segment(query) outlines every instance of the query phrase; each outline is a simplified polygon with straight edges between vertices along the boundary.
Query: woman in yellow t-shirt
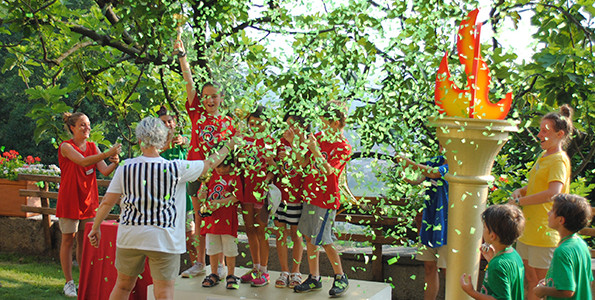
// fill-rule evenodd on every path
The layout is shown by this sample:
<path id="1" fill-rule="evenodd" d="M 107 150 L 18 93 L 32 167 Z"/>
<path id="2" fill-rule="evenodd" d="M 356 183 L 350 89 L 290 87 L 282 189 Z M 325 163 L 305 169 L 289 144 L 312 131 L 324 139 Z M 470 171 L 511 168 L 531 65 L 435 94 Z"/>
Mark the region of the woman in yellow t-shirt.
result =
<path id="1" fill-rule="evenodd" d="M 551 112 L 544 116 L 540 124 L 540 131 L 538 135 L 541 147 L 544 151 L 539 157 L 528 174 L 528 181 L 527 185 L 514 191 L 510 202 L 520 206 L 524 214 L 526 221 L 525 229 L 517 244 L 517 251 L 523 260 L 529 290 L 526 294 L 529 300 L 538 299 L 532 291 L 541 279 L 545 278 L 555 248 L 559 241 L 559 236 L 556 231 L 548 227 L 548 212 L 552 207 L 552 197 L 560 193 L 569 193 L 571 171 L 570 160 L 562 148 L 573 130 L 572 119 L 572 109 L 567 105 L 560 106 L 560 112 Z"/>

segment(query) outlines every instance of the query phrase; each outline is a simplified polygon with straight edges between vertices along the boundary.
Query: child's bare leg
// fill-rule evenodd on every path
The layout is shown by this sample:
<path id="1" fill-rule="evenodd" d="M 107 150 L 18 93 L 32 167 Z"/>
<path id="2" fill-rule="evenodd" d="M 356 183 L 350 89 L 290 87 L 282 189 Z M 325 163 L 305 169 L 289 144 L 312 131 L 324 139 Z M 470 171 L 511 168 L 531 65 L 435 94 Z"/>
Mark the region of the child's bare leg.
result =
<path id="1" fill-rule="evenodd" d="M 292 244 L 292 249 L 293 265 L 291 271 L 293 273 L 300 273 L 300 267 L 303 255 L 303 243 L 301 235 L 298 234 L 297 226 L 291 224 L 289 231 L 292 240 L 293 246 Z"/>
<path id="2" fill-rule="evenodd" d="M 260 262 L 259 241 L 257 231 L 255 224 L 255 217 L 254 204 L 246 203 L 242 203 L 242 212 L 246 229 L 246 234 L 248 238 L 249 248 L 253 265 L 253 267 L 260 265 L 261 261 Z"/>
<path id="3" fill-rule="evenodd" d="M 340 275 L 344 274 L 343 271 L 339 252 L 335 248 L 334 244 L 326 244 L 328 245 L 323 245 L 323 247 L 331 263 L 334 273 L 334 274 L 338 274 Z"/>
<path id="4" fill-rule="evenodd" d="M 437 297 L 439 289 L 439 277 L 437 263 L 436 261 L 424 261 L 424 279 L 426 286 L 424 293 L 424 300 L 433 300 Z"/>
<path id="5" fill-rule="evenodd" d="M 311 238 L 306 236 L 305 238 L 306 240 L 306 247 L 308 259 L 309 271 L 311 275 L 316 277 L 320 276 L 319 267 L 319 255 L 318 248 L 317 246 L 312 244 Z"/>
<path id="6" fill-rule="evenodd" d="M 227 264 L 228 276 L 230 275 L 234 275 L 236 261 L 236 257 L 234 256 L 225 256 L 225 260 Z"/>
<path id="7" fill-rule="evenodd" d="M 276 221 L 274 222 L 276 229 L 276 246 L 282 273 L 283 272 L 289 272 L 288 258 L 288 254 L 287 235 L 285 228 L 285 223 L 280 222 Z"/>
<path id="8" fill-rule="evenodd" d="M 260 265 L 265 268 L 268 264 L 270 246 L 268 242 L 267 233 L 267 224 L 264 223 L 257 214 L 255 218 L 257 224 L 255 225 L 257 233 L 258 243 L 259 248 L 258 249 L 259 253 Z"/>

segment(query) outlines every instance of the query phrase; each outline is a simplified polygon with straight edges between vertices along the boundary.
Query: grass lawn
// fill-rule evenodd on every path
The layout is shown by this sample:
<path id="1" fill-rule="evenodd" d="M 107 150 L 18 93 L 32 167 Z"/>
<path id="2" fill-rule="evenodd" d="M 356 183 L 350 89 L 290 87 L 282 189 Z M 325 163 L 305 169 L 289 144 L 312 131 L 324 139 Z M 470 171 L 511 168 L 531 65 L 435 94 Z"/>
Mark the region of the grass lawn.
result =
<path id="1" fill-rule="evenodd" d="M 62 290 L 65 282 L 59 262 L 49 258 L 0 253 L 0 299 L 6 300 L 19 299 L 26 299 L 30 300 L 39 299 L 74 299 L 65 297 Z M 73 268 L 73 274 L 76 283 L 79 276 L 78 268 Z"/>

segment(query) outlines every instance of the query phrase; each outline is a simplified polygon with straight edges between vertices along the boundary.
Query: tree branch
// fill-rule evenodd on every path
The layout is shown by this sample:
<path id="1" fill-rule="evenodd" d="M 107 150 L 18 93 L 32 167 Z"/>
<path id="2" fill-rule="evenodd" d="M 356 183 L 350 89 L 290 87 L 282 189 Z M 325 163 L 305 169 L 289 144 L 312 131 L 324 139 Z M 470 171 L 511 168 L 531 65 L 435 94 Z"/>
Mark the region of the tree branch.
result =
<path id="1" fill-rule="evenodd" d="M 130 92 L 127 96 L 123 101 L 122 104 L 125 104 L 130 98 L 137 88 L 144 74 L 144 72 L 146 65 L 142 65 L 144 66 L 142 67 L 138 77 Z"/>
<path id="2" fill-rule="evenodd" d="M 237 33 L 241 30 L 242 30 L 254 24 L 268 23 L 272 21 L 271 17 L 267 16 L 263 17 L 247 21 L 233 28 L 228 32 L 224 34 L 220 34 L 214 39 L 213 39 L 206 43 L 205 47 L 209 47 L 213 45 L 215 43 L 220 41 L 225 37 L 227 37 Z"/>
<path id="3" fill-rule="evenodd" d="M 160 80 L 164 94 L 165 97 L 167 101 L 171 108 L 174 112 L 177 117 L 177 120 L 181 120 L 184 118 L 181 118 L 181 114 L 170 95 L 167 87 L 164 80 L 164 70 L 162 66 L 160 69 L 159 67 Z M 179 124 L 183 127 L 184 127 L 185 124 Z"/>
<path id="4" fill-rule="evenodd" d="M 587 155 L 582 161 L 580 165 L 572 172 L 572 178 L 577 178 L 575 177 L 579 175 L 577 174 L 581 174 L 587 165 L 592 162 L 593 158 L 595 155 L 595 146 L 591 145 L 591 149 Z"/>
<path id="5" fill-rule="evenodd" d="M 104 15 L 110 23 L 112 25 L 116 25 L 119 21 L 119 19 L 115 13 L 112 8 L 112 3 L 101 0 L 97 0 L 96 2 L 101 9 L 105 11 Z M 127 31 L 124 30 L 122 34 L 123 39 L 126 44 L 130 45 L 134 43 L 134 40 Z"/>
<path id="6" fill-rule="evenodd" d="M 75 46 L 65 52 L 56 59 L 53 61 L 58 65 L 65 59 L 70 55 L 81 48 L 83 48 L 93 44 L 95 42 L 89 41 L 84 42 L 75 44 Z"/>

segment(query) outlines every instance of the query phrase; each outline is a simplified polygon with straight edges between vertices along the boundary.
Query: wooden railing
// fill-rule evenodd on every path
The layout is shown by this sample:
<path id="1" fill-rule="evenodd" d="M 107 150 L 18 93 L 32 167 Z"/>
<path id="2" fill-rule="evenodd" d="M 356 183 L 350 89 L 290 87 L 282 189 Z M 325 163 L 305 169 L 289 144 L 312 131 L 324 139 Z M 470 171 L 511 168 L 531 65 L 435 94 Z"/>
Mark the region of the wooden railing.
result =
<path id="1" fill-rule="evenodd" d="M 399 226 L 406 226 L 398 218 L 383 216 L 378 209 L 380 205 L 384 206 L 391 205 L 403 205 L 403 201 L 393 201 L 385 198 L 369 197 L 355 197 L 356 200 L 364 206 L 369 208 L 365 214 L 361 214 L 349 213 L 343 210 L 339 211 L 335 220 L 339 222 L 346 222 L 358 225 L 368 226 L 372 229 L 372 233 L 364 234 L 357 234 L 341 233 L 336 235 L 339 240 L 371 243 L 373 248 L 372 255 L 376 258 L 371 260 L 371 269 L 374 281 L 384 281 L 384 266 L 382 256 L 382 245 L 394 245 L 401 244 L 404 239 L 399 237 L 388 236 L 383 228 L 396 228 Z M 60 176 L 36 175 L 20 174 L 17 179 L 40 182 L 44 182 L 43 187 L 39 190 L 34 190 L 24 189 L 20 190 L 20 196 L 41 197 L 41 206 L 34 206 L 22 205 L 21 210 L 25 212 L 40 213 L 43 217 L 42 225 L 44 230 L 46 246 L 51 247 L 52 242 L 50 232 L 51 220 L 49 215 L 55 215 L 57 209 L 49 207 L 49 199 L 57 199 L 58 192 L 48 190 L 49 183 L 60 183 Z M 107 187 L 110 181 L 108 180 L 98 180 L 98 187 Z M 107 219 L 117 220 L 120 215 L 110 214 Z M 245 227 L 240 226 L 239 231 L 245 232 Z M 103 196 L 100 193 L 100 202 Z"/>

